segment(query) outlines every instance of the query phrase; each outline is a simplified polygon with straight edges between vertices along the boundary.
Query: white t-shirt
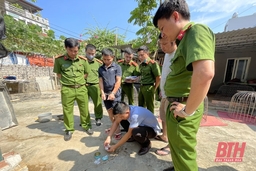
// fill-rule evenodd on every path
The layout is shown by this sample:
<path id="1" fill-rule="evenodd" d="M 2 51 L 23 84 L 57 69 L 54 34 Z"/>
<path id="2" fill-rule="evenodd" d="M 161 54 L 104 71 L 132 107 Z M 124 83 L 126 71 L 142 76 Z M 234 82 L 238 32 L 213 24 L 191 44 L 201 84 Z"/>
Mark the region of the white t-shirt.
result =
<path id="1" fill-rule="evenodd" d="M 164 60 L 162 68 L 162 71 L 160 83 L 160 87 L 162 98 L 166 98 L 165 91 L 164 92 L 164 87 L 166 80 L 167 77 L 170 72 L 171 72 L 170 67 L 171 63 L 171 59 L 173 58 L 176 51 L 173 52 L 169 54 L 170 53 L 166 53 L 164 59 Z"/>

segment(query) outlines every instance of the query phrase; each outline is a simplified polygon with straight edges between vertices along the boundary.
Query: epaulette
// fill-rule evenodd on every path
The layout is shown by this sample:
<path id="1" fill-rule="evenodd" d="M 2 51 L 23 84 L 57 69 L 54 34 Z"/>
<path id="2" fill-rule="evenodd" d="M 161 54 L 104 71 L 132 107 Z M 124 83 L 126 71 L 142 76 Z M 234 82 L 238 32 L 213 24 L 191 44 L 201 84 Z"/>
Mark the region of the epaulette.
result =
<path id="1" fill-rule="evenodd" d="M 124 59 L 122 59 L 120 60 L 116 61 L 119 63 L 124 62 Z"/>
<path id="2" fill-rule="evenodd" d="M 131 65 L 135 66 L 135 67 L 139 65 L 135 62 L 133 60 L 132 62 L 131 60 Z"/>
<path id="3" fill-rule="evenodd" d="M 79 58 L 85 60 L 86 60 L 88 59 L 83 56 L 79 55 L 78 56 Z"/>
<path id="4" fill-rule="evenodd" d="M 58 55 L 53 58 L 59 58 L 65 56 L 63 55 Z"/>
<path id="5" fill-rule="evenodd" d="M 96 58 L 95 59 L 98 63 L 102 64 L 104 63 L 100 60 Z"/>
<path id="6" fill-rule="evenodd" d="M 155 60 L 150 59 L 152 60 L 148 61 L 153 64 L 155 63 Z"/>

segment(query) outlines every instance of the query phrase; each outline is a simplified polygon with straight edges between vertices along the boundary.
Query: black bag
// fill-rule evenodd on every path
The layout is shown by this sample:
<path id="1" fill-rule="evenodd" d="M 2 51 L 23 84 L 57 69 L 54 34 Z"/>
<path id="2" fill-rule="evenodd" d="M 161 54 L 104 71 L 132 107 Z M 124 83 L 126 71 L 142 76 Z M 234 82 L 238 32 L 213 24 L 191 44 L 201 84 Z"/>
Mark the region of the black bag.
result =
<path id="1" fill-rule="evenodd" d="M 6 31 L 4 19 L 2 15 L 0 15 L 0 40 L 6 39 Z M 3 58 L 9 55 L 10 53 L 10 51 L 9 51 L 4 47 L 2 43 L 0 43 L 0 58 Z"/>

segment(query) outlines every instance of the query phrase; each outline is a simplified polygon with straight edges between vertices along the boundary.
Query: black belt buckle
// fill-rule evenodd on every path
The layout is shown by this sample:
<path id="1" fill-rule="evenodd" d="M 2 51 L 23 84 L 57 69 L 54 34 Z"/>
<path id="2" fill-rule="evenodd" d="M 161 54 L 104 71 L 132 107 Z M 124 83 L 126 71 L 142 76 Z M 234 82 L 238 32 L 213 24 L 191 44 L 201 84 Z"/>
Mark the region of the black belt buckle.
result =
<path id="1" fill-rule="evenodd" d="M 175 102 L 179 102 L 179 98 L 169 97 L 167 97 L 167 99 L 170 103 Z"/>
<path id="2" fill-rule="evenodd" d="M 73 88 L 79 88 L 83 86 L 84 86 L 84 84 L 82 85 L 76 85 L 70 86 Z"/>
<path id="3" fill-rule="evenodd" d="M 97 85 L 99 83 L 86 83 L 86 87 L 87 86 Z"/>
<path id="4" fill-rule="evenodd" d="M 186 99 L 183 97 L 167 97 L 167 99 L 170 103 L 175 102 L 182 102 Z"/>
<path id="5" fill-rule="evenodd" d="M 152 83 L 150 84 L 141 84 L 141 86 L 153 86 L 155 84 Z"/>

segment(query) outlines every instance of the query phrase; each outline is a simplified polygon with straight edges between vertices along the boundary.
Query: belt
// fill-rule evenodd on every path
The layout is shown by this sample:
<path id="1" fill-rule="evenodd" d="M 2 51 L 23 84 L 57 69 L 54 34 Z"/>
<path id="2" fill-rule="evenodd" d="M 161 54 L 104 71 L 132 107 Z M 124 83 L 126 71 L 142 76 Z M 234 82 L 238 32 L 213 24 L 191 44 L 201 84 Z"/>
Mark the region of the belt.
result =
<path id="1" fill-rule="evenodd" d="M 148 85 L 153 86 L 155 84 L 153 83 L 149 84 L 139 84 L 142 86 L 147 86 Z"/>
<path id="2" fill-rule="evenodd" d="M 188 97 L 167 97 L 167 99 L 170 103 L 175 102 L 183 102 L 187 101 Z"/>
<path id="3" fill-rule="evenodd" d="M 83 86 L 84 86 L 84 84 L 82 85 L 62 85 L 64 86 L 72 88 L 79 88 Z"/>
<path id="4" fill-rule="evenodd" d="M 90 86 L 100 84 L 98 83 L 86 83 L 86 86 Z"/>
<path id="5" fill-rule="evenodd" d="M 123 82 L 122 85 L 132 85 L 134 83 L 129 83 Z"/>

